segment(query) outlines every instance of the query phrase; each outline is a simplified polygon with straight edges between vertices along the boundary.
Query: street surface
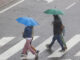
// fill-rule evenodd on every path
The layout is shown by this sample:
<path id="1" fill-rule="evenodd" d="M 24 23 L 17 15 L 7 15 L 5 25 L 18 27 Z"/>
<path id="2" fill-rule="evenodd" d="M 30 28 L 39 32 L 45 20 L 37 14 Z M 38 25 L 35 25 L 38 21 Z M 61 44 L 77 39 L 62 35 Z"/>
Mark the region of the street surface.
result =
<path id="1" fill-rule="evenodd" d="M 20 58 L 23 47 L 25 43 L 25 41 L 22 37 L 22 33 L 24 30 L 24 25 L 20 24 L 16 22 L 16 18 L 24 16 L 29 16 L 33 18 L 40 24 L 39 26 L 35 26 L 34 29 L 34 39 L 32 43 L 36 48 L 37 49 L 40 51 L 38 59 L 35 59 L 35 56 L 33 55 L 29 52 L 27 59 L 28 60 L 80 60 L 80 0 L 15 0 L 14 2 L 7 4 L 7 5 L 0 8 L 0 60 L 21 60 Z M 62 19 L 62 21 L 65 26 L 66 32 L 64 38 L 66 43 L 68 47 L 68 49 L 64 52 L 60 53 L 59 50 L 60 50 L 60 46 L 57 41 L 54 44 L 51 51 L 48 50 L 45 46 L 45 45 L 50 43 L 52 39 L 53 33 L 51 21 L 52 23 L 53 19 L 52 15 L 48 15 L 43 13 L 46 9 L 50 9 L 52 8 L 57 8 L 63 11 L 64 11 L 64 15 L 59 17 L 63 18 Z"/>

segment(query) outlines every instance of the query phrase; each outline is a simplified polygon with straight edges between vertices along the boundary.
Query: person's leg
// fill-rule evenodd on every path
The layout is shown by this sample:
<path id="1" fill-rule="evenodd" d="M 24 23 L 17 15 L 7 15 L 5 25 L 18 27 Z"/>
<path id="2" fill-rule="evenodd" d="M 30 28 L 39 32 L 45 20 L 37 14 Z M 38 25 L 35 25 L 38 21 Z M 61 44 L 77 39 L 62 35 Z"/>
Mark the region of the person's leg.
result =
<path id="1" fill-rule="evenodd" d="M 61 40 L 61 36 L 59 35 L 57 35 L 57 40 L 60 45 L 62 49 L 63 50 L 64 50 L 63 41 Z"/>
<path id="2" fill-rule="evenodd" d="M 28 43 L 26 39 L 26 42 L 24 46 L 23 50 L 21 54 L 21 59 L 26 59 L 27 57 L 27 53 L 26 53 L 28 49 Z"/>
<path id="3" fill-rule="evenodd" d="M 56 39 L 56 37 L 55 35 L 52 39 L 51 43 L 46 45 L 47 48 L 51 49 L 51 48 L 54 43 Z"/>
<path id="4" fill-rule="evenodd" d="M 32 49 L 36 52 L 35 56 L 38 57 L 39 50 L 37 50 L 34 48 L 35 47 L 31 45 L 33 38 L 33 36 L 30 43 Z"/>
<path id="5" fill-rule="evenodd" d="M 56 39 L 56 36 L 54 36 L 49 46 L 49 48 L 50 46 L 51 48 L 54 43 Z"/>
<path id="6" fill-rule="evenodd" d="M 35 51 L 37 50 L 31 45 L 31 48 Z"/>
<path id="7" fill-rule="evenodd" d="M 32 53 L 32 54 L 36 54 L 36 49 L 35 51 L 34 47 L 32 47 L 30 43 L 31 43 L 31 40 L 28 40 L 29 43 L 28 48 Z"/>
<path id="8" fill-rule="evenodd" d="M 39 50 L 37 50 L 31 45 L 31 48 L 37 53 L 39 53 Z M 33 36 L 32 39 L 30 43 L 31 44 L 33 39 Z"/>
<path id="9" fill-rule="evenodd" d="M 26 53 L 28 49 L 28 44 L 29 44 L 27 40 L 26 41 L 26 42 L 23 49 L 22 54 L 26 54 Z"/>
<path id="10" fill-rule="evenodd" d="M 61 34 L 61 39 L 63 43 L 65 48 L 67 48 L 67 46 L 62 35 Z"/>

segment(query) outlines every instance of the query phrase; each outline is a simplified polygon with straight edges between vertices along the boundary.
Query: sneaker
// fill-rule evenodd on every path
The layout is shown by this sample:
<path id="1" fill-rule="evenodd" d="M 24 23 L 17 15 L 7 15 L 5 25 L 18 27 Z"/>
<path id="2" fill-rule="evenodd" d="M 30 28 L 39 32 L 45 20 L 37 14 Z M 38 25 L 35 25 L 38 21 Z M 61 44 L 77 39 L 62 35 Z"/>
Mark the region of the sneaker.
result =
<path id="1" fill-rule="evenodd" d="M 27 54 L 21 54 L 21 59 L 27 59 Z"/>
<path id="2" fill-rule="evenodd" d="M 51 49 L 50 45 L 48 44 L 45 46 L 49 49 Z"/>
<path id="3" fill-rule="evenodd" d="M 37 50 L 35 56 L 37 58 L 38 58 L 39 50 Z"/>
<path id="4" fill-rule="evenodd" d="M 37 50 L 36 53 L 39 53 L 39 50 Z"/>
<path id="5" fill-rule="evenodd" d="M 66 49 L 61 49 L 60 52 L 64 52 L 65 50 Z"/>
<path id="6" fill-rule="evenodd" d="M 67 46 L 63 48 L 66 50 L 67 48 Z"/>

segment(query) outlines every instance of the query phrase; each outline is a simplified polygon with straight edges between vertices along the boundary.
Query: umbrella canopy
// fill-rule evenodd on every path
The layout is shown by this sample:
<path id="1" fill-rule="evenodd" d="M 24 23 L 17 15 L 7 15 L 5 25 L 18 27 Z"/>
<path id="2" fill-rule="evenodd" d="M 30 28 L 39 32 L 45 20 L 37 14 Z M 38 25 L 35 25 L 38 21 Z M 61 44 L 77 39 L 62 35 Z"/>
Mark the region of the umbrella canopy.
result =
<path id="1" fill-rule="evenodd" d="M 33 18 L 25 17 L 20 17 L 15 20 L 20 23 L 25 25 L 26 26 L 34 26 L 39 25 Z"/>
<path id="2" fill-rule="evenodd" d="M 44 12 L 44 13 L 54 15 L 63 15 L 64 14 L 61 10 L 55 9 L 49 9 L 45 11 Z"/>

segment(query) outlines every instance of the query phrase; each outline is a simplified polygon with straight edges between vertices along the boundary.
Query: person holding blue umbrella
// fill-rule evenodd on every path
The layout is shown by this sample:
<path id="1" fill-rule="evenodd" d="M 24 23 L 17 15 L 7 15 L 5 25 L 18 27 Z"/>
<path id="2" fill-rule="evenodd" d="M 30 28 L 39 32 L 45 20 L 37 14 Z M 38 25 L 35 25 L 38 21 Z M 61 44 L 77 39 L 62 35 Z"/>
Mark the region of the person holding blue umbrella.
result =
<path id="1" fill-rule="evenodd" d="M 38 25 L 38 24 L 34 19 L 27 17 L 20 17 L 17 19 L 15 20 L 18 21 L 20 23 L 25 25 L 26 26 L 23 33 L 23 38 L 26 39 L 26 42 L 23 49 L 21 57 L 22 59 L 26 59 L 27 57 L 27 52 L 28 50 L 32 52 L 32 54 L 33 54 L 37 57 L 38 57 L 38 53 L 39 51 L 34 48 L 31 44 L 33 39 L 33 30 L 34 26 Z"/>

